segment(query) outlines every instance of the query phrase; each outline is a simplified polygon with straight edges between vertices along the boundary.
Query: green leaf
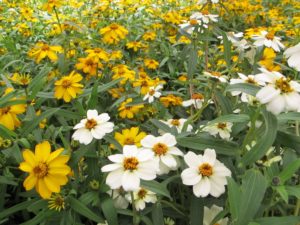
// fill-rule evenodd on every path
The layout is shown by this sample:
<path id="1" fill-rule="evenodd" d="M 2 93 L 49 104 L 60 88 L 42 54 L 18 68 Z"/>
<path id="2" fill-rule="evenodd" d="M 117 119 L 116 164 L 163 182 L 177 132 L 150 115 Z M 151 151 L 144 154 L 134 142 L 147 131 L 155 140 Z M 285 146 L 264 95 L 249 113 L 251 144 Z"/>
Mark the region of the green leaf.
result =
<path id="1" fill-rule="evenodd" d="M 227 86 L 226 91 L 227 92 L 239 91 L 242 92 L 249 94 L 253 96 L 255 96 L 257 92 L 258 92 L 260 88 L 259 87 L 252 84 L 244 83 L 241 83 L 237 84 L 232 84 Z"/>
<path id="2" fill-rule="evenodd" d="M 171 132 L 171 128 L 169 126 L 162 122 L 158 120 L 154 119 L 150 119 L 151 123 L 157 127 L 158 128 L 165 132 L 169 132 L 169 133 Z"/>
<path id="3" fill-rule="evenodd" d="M 238 145 L 233 142 L 224 141 L 224 140 L 211 137 L 211 136 L 204 135 L 200 135 L 198 136 L 178 138 L 177 137 L 177 142 L 180 146 L 196 150 L 200 150 L 202 151 L 206 149 L 207 148 L 211 148 L 216 150 L 217 154 L 230 155 L 232 156 L 237 154 L 238 149 Z"/>
<path id="4" fill-rule="evenodd" d="M 120 82 L 123 78 L 119 78 L 119 79 L 114 80 L 108 83 L 102 85 L 97 88 L 97 93 L 100 93 L 106 91 L 112 87 Z M 89 88 L 91 89 L 86 89 L 82 95 L 79 96 L 82 97 L 88 96 L 92 93 L 93 89 L 94 88 Z"/>
<path id="5" fill-rule="evenodd" d="M 300 220 L 300 216 L 284 216 L 280 217 L 269 217 L 256 219 L 255 222 L 259 223 L 261 225 L 296 225 L 298 224 Z"/>
<path id="6" fill-rule="evenodd" d="M 0 184 L 6 184 L 16 186 L 19 184 L 11 179 L 14 179 L 9 177 L 4 176 L 0 176 Z"/>
<path id="7" fill-rule="evenodd" d="M 294 121 L 300 121 L 300 113 L 298 112 L 290 112 L 286 113 L 283 113 L 277 116 L 278 121 L 282 122 L 291 120 Z"/>
<path id="8" fill-rule="evenodd" d="M 266 111 L 263 111 L 263 115 L 265 123 L 265 130 L 263 135 L 257 141 L 256 145 L 246 153 L 243 157 L 241 161 L 241 165 L 245 165 L 243 166 L 249 165 L 262 158 L 273 144 L 276 137 L 277 131 L 277 120 L 275 116 L 271 113 Z"/>
<path id="9" fill-rule="evenodd" d="M 4 210 L 1 212 L 0 213 L 0 219 L 4 218 L 12 214 L 25 209 L 36 201 L 37 200 L 28 200 L 30 201 L 25 201 L 15 205 L 14 206 Z"/>
<path id="10" fill-rule="evenodd" d="M 116 209 L 115 210 L 114 204 L 112 199 L 107 197 L 107 198 L 102 199 L 101 203 L 101 207 L 104 215 L 109 225 L 117 225 L 119 224 L 118 221 Z"/>
<path id="11" fill-rule="evenodd" d="M 215 92 L 216 102 L 220 107 L 224 115 L 225 114 L 231 114 L 233 110 L 233 107 L 231 102 L 224 94 L 219 91 L 217 91 Z"/>
<path id="12" fill-rule="evenodd" d="M 224 115 L 217 118 L 209 122 L 208 124 L 212 124 L 224 122 L 230 122 L 234 123 L 235 122 L 239 123 L 242 122 L 246 122 L 250 120 L 250 119 L 249 115 L 245 114 L 227 114 L 229 115 Z"/>
<path id="13" fill-rule="evenodd" d="M 279 186 L 275 187 L 275 189 L 277 192 L 287 204 L 288 202 L 288 193 L 285 187 L 286 186 Z"/>
<path id="14" fill-rule="evenodd" d="M 76 212 L 81 215 L 82 215 L 87 218 L 94 221 L 95 222 L 104 222 L 104 221 L 100 216 L 96 214 L 92 211 L 86 206 L 82 203 L 76 199 L 70 196 L 68 199 L 70 204 L 70 207 Z"/>
<path id="15" fill-rule="evenodd" d="M 158 182 L 153 180 L 154 181 L 148 181 L 142 180 L 141 182 L 141 186 L 146 189 L 151 191 L 159 195 L 161 195 L 169 198 L 170 200 L 171 198 L 171 197 L 169 192 L 166 186 L 167 185 L 164 185 Z"/>
<path id="16" fill-rule="evenodd" d="M 90 98 L 88 102 L 88 108 L 91 109 L 95 108 L 96 104 L 97 106 L 98 99 L 98 95 L 97 91 L 98 87 L 98 83 L 97 80 L 94 84 L 91 94 Z"/>
<path id="17" fill-rule="evenodd" d="M 188 72 L 188 77 L 191 79 L 193 76 L 196 70 L 197 66 L 198 55 L 196 47 L 191 47 L 189 53 L 188 65 L 188 69 L 187 74 Z"/>
<path id="18" fill-rule="evenodd" d="M 300 199 L 300 185 L 296 186 L 285 186 L 285 188 L 289 195 L 294 196 L 299 199 Z"/>
<path id="19" fill-rule="evenodd" d="M 46 219 L 50 217 L 51 215 L 55 214 L 55 211 L 49 210 L 44 210 L 39 213 L 33 218 L 28 221 L 21 224 L 19 225 L 32 225 L 41 224 L 41 222 L 46 221 Z"/>
<path id="20" fill-rule="evenodd" d="M 38 75 L 35 76 L 30 83 L 28 87 L 29 91 L 31 92 L 29 98 L 31 100 L 35 98 L 38 92 L 44 88 L 44 85 L 47 80 L 47 75 L 52 69 L 51 67 L 47 67 L 47 65 L 45 65 L 41 70 Z"/>
<path id="21" fill-rule="evenodd" d="M 283 184 L 289 179 L 297 172 L 300 167 L 300 159 L 298 159 L 294 161 L 285 167 L 283 171 L 282 170 L 278 176 L 280 179 L 281 184 Z"/>
<path id="22" fill-rule="evenodd" d="M 6 138 L 9 139 L 12 137 L 16 137 L 17 135 L 16 133 L 10 130 L 4 126 L 0 124 L 0 137 Z"/>
<path id="23" fill-rule="evenodd" d="M 291 148 L 295 150 L 299 153 L 300 153 L 300 137 L 293 134 L 284 132 L 282 131 L 278 131 L 276 140 L 276 144 L 280 144 L 286 147 L 287 147 Z"/>
<path id="24" fill-rule="evenodd" d="M 189 217 L 190 221 L 190 225 L 203 225 L 204 207 L 204 203 L 202 198 L 198 198 L 192 194 L 191 198 L 190 209 L 190 213 Z"/>
<path id="25" fill-rule="evenodd" d="M 238 185 L 231 177 L 227 177 L 228 183 L 228 197 L 230 210 L 232 217 L 233 221 L 236 221 L 240 213 L 240 209 L 241 209 L 240 205 L 241 199 L 241 195 L 242 195 Z"/>
<path id="26" fill-rule="evenodd" d="M 164 225 L 164 219 L 163 215 L 162 206 L 160 202 L 157 202 L 153 205 L 152 210 L 152 218 L 153 224 L 158 225 Z"/>

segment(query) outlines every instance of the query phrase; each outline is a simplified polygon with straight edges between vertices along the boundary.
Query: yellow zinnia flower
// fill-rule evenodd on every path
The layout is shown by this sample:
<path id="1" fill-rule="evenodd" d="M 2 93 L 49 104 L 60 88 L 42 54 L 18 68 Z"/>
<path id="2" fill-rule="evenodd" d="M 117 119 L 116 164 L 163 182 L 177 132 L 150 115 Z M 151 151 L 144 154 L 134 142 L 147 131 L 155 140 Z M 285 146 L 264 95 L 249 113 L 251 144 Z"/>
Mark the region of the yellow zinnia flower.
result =
<path id="1" fill-rule="evenodd" d="M 139 127 L 132 127 L 129 129 L 124 129 L 123 128 L 122 133 L 116 132 L 115 134 L 115 138 L 122 146 L 127 145 L 135 145 L 138 147 L 142 146 L 141 145 L 140 142 L 146 135 L 146 133 L 144 132 L 140 132 L 139 134 Z"/>
<path id="2" fill-rule="evenodd" d="M 63 197 L 59 194 L 55 193 L 55 195 L 54 193 L 50 199 L 49 198 L 48 204 L 48 208 L 51 209 L 55 210 L 59 212 L 63 209 L 65 209 L 65 202 L 64 197 Z"/>
<path id="3" fill-rule="evenodd" d="M 35 47 L 28 52 L 29 57 L 35 58 L 36 62 L 37 63 L 38 63 L 43 59 L 47 57 L 53 62 L 56 62 L 58 59 L 57 53 L 62 53 L 63 51 L 63 50 L 61 46 L 50 46 L 47 44 L 42 42 L 38 42 Z"/>
<path id="4" fill-rule="evenodd" d="M 119 43 L 122 39 L 126 39 L 125 38 L 128 33 L 128 30 L 124 27 L 118 24 L 114 23 L 113 23 L 108 26 L 101 29 L 100 30 L 100 34 L 104 36 L 103 37 L 102 39 L 104 43 L 111 44 L 115 44 Z"/>
<path id="5" fill-rule="evenodd" d="M 153 70 L 157 69 L 158 65 L 159 67 L 159 62 L 155 61 L 157 60 L 151 59 L 145 59 L 144 62 L 145 66 L 149 69 L 153 69 Z"/>
<path id="6" fill-rule="evenodd" d="M 52 192 L 59 193 L 60 191 L 60 186 L 65 185 L 68 181 L 67 175 L 69 174 L 71 170 L 67 163 L 70 157 L 66 155 L 61 155 L 64 149 L 62 148 L 58 149 L 51 153 L 51 147 L 48 141 L 45 141 L 41 143 L 36 145 L 35 149 L 35 153 L 28 149 L 24 150 L 23 153 L 24 162 L 21 162 L 19 168 L 23 171 L 29 173 L 29 176 L 24 180 L 23 184 L 27 192 L 35 187 L 35 188 L 42 198 L 46 199 L 50 199 Z"/>
<path id="7" fill-rule="evenodd" d="M 82 76 L 74 71 L 73 71 L 67 76 L 62 77 L 60 80 L 59 80 L 55 82 L 55 91 L 54 96 L 58 99 L 62 99 L 62 97 L 65 102 L 70 102 L 72 98 L 76 98 L 77 94 L 80 94 L 82 91 L 83 85 L 79 83 L 82 79 Z"/>
<path id="8" fill-rule="evenodd" d="M 128 106 L 127 104 L 131 103 L 133 100 L 132 98 L 128 98 L 126 101 L 122 102 L 120 107 L 118 108 L 119 114 L 119 115 L 121 118 L 125 118 L 132 119 L 136 113 L 137 114 L 140 110 L 140 109 L 144 107 L 144 105 L 142 104 L 138 105 Z"/>

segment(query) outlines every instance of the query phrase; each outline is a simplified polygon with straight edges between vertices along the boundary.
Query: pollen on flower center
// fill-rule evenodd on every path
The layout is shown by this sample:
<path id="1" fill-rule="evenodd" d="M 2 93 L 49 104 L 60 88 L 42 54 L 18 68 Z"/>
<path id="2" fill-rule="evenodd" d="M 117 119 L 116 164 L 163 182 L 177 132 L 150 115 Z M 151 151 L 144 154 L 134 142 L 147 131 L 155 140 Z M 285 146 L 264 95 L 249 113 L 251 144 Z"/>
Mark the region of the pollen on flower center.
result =
<path id="1" fill-rule="evenodd" d="M 256 84 L 257 83 L 253 78 L 247 77 L 249 78 L 245 81 L 248 83 L 252 84 Z"/>
<path id="2" fill-rule="evenodd" d="M 71 86 L 71 81 L 69 80 L 63 80 L 62 82 L 62 86 L 65 88 L 67 88 Z"/>
<path id="3" fill-rule="evenodd" d="M 209 11 L 205 10 L 204 9 L 201 13 L 204 15 L 209 15 Z"/>
<path id="4" fill-rule="evenodd" d="M 138 197 L 141 199 L 145 198 L 145 197 L 147 193 L 148 192 L 144 189 L 140 189 L 138 192 Z"/>
<path id="5" fill-rule="evenodd" d="M 123 166 L 125 170 L 129 170 L 131 171 L 136 170 L 139 163 L 138 159 L 134 157 L 127 157 L 129 158 L 125 158 L 123 162 Z"/>
<path id="6" fill-rule="evenodd" d="M 49 51 L 49 49 L 50 49 L 48 45 L 43 45 L 42 47 L 42 51 Z"/>
<path id="7" fill-rule="evenodd" d="M 166 154 L 168 150 L 168 146 L 162 143 L 158 143 L 154 145 L 153 148 L 154 153 L 159 156 L 164 155 Z"/>
<path id="8" fill-rule="evenodd" d="M 118 25 L 116 24 L 111 24 L 110 27 L 111 30 L 117 30 L 118 29 Z"/>
<path id="9" fill-rule="evenodd" d="M 48 173 L 48 165 L 46 163 L 42 163 L 40 162 L 33 170 L 34 173 L 36 177 L 41 178 L 45 177 Z"/>
<path id="10" fill-rule="evenodd" d="M 5 108 L 0 109 L 1 114 L 7 114 L 10 110 L 11 109 L 8 105 L 8 107 L 3 107 Z"/>
<path id="11" fill-rule="evenodd" d="M 153 96 L 155 94 L 155 90 L 152 89 L 149 91 L 149 95 Z"/>
<path id="12" fill-rule="evenodd" d="M 267 33 L 265 37 L 270 40 L 273 40 L 275 36 L 275 33 L 274 32 L 271 32 Z"/>
<path id="13" fill-rule="evenodd" d="M 200 99 L 200 100 L 205 98 L 204 97 L 202 94 L 198 93 L 193 93 L 195 94 L 192 94 L 191 98 L 195 100 Z"/>
<path id="14" fill-rule="evenodd" d="M 211 72 L 212 76 L 219 77 L 221 77 L 222 74 L 219 72 L 213 71 Z"/>
<path id="15" fill-rule="evenodd" d="M 292 87 L 290 86 L 289 81 L 290 80 L 284 79 L 283 77 L 281 78 L 277 80 L 276 80 L 275 84 L 276 88 L 281 90 L 282 93 L 289 93 L 294 91 Z"/>
<path id="16" fill-rule="evenodd" d="M 171 124 L 175 126 L 179 126 L 180 124 L 179 120 L 177 119 L 173 119 L 171 122 Z"/>
<path id="17" fill-rule="evenodd" d="M 226 128 L 227 126 L 227 124 L 225 123 L 218 123 L 217 127 L 220 129 L 222 129 L 222 130 Z"/>
<path id="18" fill-rule="evenodd" d="M 192 19 L 189 21 L 190 25 L 197 25 L 198 23 L 199 22 L 195 19 Z"/>
<path id="19" fill-rule="evenodd" d="M 90 119 L 86 121 L 88 122 L 85 123 L 85 127 L 88 129 L 92 129 L 97 125 L 97 121 L 94 120 L 94 119 Z"/>
<path id="20" fill-rule="evenodd" d="M 133 138 L 131 137 L 127 137 L 124 142 L 124 145 L 131 145 L 135 144 L 135 142 Z"/>
<path id="21" fill-rule="evenodd" d="M 199 170 L 199 174 L 202 174 L 200 175 L 208 177 L 211 176 L 213 173 L 213 169 L 211 165 L 207 163 L 204 163 L 200 165 L 198 169 Z"/>

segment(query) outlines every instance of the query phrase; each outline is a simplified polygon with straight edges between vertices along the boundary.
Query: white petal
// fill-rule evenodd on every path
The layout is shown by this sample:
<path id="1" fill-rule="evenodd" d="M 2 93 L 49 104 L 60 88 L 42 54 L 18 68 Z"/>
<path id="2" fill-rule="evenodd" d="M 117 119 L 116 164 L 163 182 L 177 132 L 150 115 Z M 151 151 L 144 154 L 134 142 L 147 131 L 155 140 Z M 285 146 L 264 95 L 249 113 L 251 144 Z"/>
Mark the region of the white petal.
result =
<path id="1" fill-rule="evenodd" d="M 167 166 L 171 168 L 174 167 L 178 166 L 177 165 L 177 162 L 176 161 L 172 155 L 166 154 L 167 155 L 162 155 L 161 158 L 162 162 Z"/>
<path id="2" fill-rule="evenodd" d="M 140 162 L 149 161 L 147 160 L 152 160 L 154 156 L 154 155 L 153 151 L 152 151 L 148 149 L 142 149 L 144 150 L 139 150 L 138 154 L 137 152 L 137 157 Z"/>
<path id="3" fill-rule="evenodd" d="M 98 115 L 98 114 L 97 110 L 88 110 L 87 113 L 87 118 L 90 119 L 95 119 Z"/>
<path id="4" fill-rule="evenodd" d="M 122 183 L 123 170 L 121 169 L 117 170 L 116 170 L 109 173 L 106 179 L 106 184 L 110 186 L 112 190 L 113 189 L 116 189 L 121 187 Z"/>
<path id="5" fill-rule="evenodd" d="M 257 99 L 263 104 L 267 103 L 271 101 L 280 94 L 280 90 L 276 90 L 273 86 L 270 85 L 263 87 L 261 90 L 260 89 L 256 95 Z"/>
<path id="6" fill-rule="evenodd" d="M 109 121 L 110 120 L 110 116 L 106 113 L 104 113 L 100 114 L 99 116 L 97 116 L 96 120 L 103 123 Z"/>
<path id="7" fill-rule="evenodd" d="M 291 111 L 295 111 L 299 108 L 300 104 L 300 95 L 298 93 L 294 92 L 294 93 L 287 94 L 283 97 L 285 97 L 286 105 L 286 109 Z"/>
<path id="8" fill-rule="evenodd" d="M 211 185 L 209 179 L 206 177 L 202 177 L 202 180 L 201 178 L 200 182 L 193 186 L 193 190 L 194 194 L 198 197 L 204 197 L 208 196 L 209 192 L 210 194 Z"/>
<path id="9" fill-rule="evenodd" d="M 214 165 L 215 163 L 216 157 L 216 153 L 214 149 L 210 149 L 209 148 L 205 149 L 203 157 L 203 161 L 210 164 L 210 165 Z"/>
<path id="10" fill-rule="evenodd" d="M 104 166 L 101 168 L 102 173 L 103 172 L 108 172 L 116 170 L 122 167 L 122 165 L 120 164 L 109 164 Z"/>
<path id="11" fill-rule="evenodd" d="M 183 156 L 183 152 L 176 147 L 172 147 L 170 148 L 169 148 L 168 152 L 169 154 Z"/>
<path id="12" fill-rule="evenodd" d="M 153 149 L 152 148 L 155 144 L 156 143 L 157 143 L 156 139 L 157 138 L 152 135 L 148 135 L 142 139 L 141 142 L 140 142 L 143 147 L 149 148 Z"/>
<path id="13" fill-rule="evenodd" d="M 81 143 L 87 145 L 92 142 L 93 138 L 93 137 L 90 131 L 84 128 L 82 128 L 77 130 L 76 130 L 72 136 L 72 137 L 74 140 L 78 140 Z"/>
<path id="14" fill-rule="evenodd" d="M 124 190 L 127 191 L 134 191 L 139 189 L 140 183 L 140 179 L 137 174 L 133 173 L 135 172 L 125 171 L 122 177 L 122 185 Z"/>
<path id="15" fill-rule="evenodd" d="M 267 105 L 266 109 L 274 114 L 276 114 L 276 115 L 284 111 L 285 107 L 285 99 L 282 95 L 278 95 L 277 97 L 272 99 L 272 101 L 270 101 Z"/>
<path id="16" fill-rule="evenodd" d="M 188 185 L 194 185 L 198 183 L 201 179 L 202 176 L 199 174 L 197 170 L 190 168 L 188 168 L 182 171 L 181 176 L 183 184 Z"/>
<path id="17" fill-rule="evenodd" d="M 198 168 L 198 167 L 202 162 L 203 161 L 199 159 L 199 158 L 194 152 L 190 151 L 184 156 L 184 160 L 188 166 L 194 168 Z"/>
<path id="18" fill-rule="evenodd" d="M 123 147 L 123 154 L 125 157 L 129 157 L 136 156 L 138 153 L 138 148 L 134 145 L 126 145 L 124 146 Z"/>
<path id="19" fill-rule="evenodd" d="M 177 144 L 175 136 L 173 136 L 173 135 L 169 133 L 165 133 L 164 135 L 160 137 L 160 141 L 165 144 L 169 147 L 175 146 Z"/>
<path id="20" fill-rule="evenodd" d="M 124 159 L 124 156 L 121 154 L 116 154 L 108 156 L 108 159 L 113 162 L 118 163 L 122 163 Z"/>

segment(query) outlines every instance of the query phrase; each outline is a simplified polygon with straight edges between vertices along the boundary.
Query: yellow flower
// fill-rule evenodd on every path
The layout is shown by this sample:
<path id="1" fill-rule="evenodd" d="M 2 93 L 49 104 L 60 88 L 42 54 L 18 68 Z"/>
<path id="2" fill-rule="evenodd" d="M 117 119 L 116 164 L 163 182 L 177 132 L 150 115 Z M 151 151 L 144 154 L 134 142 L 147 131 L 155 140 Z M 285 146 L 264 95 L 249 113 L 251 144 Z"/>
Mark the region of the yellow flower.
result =
<path id="1" fill-rule="evenodd" d="M 119 50 L 115 51 L 112 51 L 110 54 L 109 60 L 111 60 L 122 59 L 123 55 L 121 51 Z"/>
<path id="2" fill-rule="evenodd" d="M 61 155 L 64 149 L 62 148 L 58 149 L 51 153 L 51 147 L 48 141 L 45 141 L 41 143 L 36 145 L 35 149 L 35 153 L 28 149 L 24 150 L 23 153 L 24 162 L 21 162 L 19 168 L 23 171 L 29 173 L 29 176 L 24 180 L 23 185 L 27 191 L 35 188 L 42 198 L 46 199 L 50 199 L 52 192 L 59 193 L 61 188 L 60 186 L 65 185 L 68 181 L 67 174 L 69 174 L 71 170 L 67 163 L 70 157 L 66 155 Z"/>
<path id="3" fill-rule="evenodd" d="M 36 62 L 37 63 L 38 63 L 43 59 L 47 57 L 53 62 L 56 62 L 58 59 L 57 53 L 62 53 L 63 51 L 63 50 L 61 46 L 50 46 L 47 44 L 42 42 L 38 42 L 35 47 L 28 52 L 29 57 L 35 58 Z"/>
<path id="4" fill-rule="evenodd" d="M 262 58 L 259 62 L 260 66 L 261 65 L 270 71 L 280 71 L 281 69 L 282 68 L 278 65 L 274 64 L 274 59 L 276 58 L 276 54 L 274 50 L 271 48 L 265 48 L 263 54 Z"/>
<path id="5" fill-rule="evenodd" d="M 64 199 L 60 194 L 54 193 L 51 197 L 48 202 L 48 207 L 49 209 L 53 209 L 57 211 L 62 211 L 60 210 L 65 209 L 65 201 Z"/>
<path id="6" fill-rule="evenodd" d="M 120 65 L 115 66 L 112 68 L 113 76 L 112 78 L 115 80 L 120 78 L 124 78 L 120 81 L 121 84 L 125 84 L 127 80 L 133 81 L 135 78 L 135 71 L 128 69 L 128 66 L 120 64 Z"/>
<path id="7" fill-rule="evenodd" d="M 125 118 L 132 119 L 136 113 L 137 114 L 140 110 L 140 109 L 144 107 L 145 106 L 141 104 L 139 105 L 127 106 L 127 104 L 132 102 L 133 100 L 132 98 L 128 98 L 127 100 L 120 104 L 122 105 L 118 108 L 119 114 L 119 115 L 121 118 Z"/>
<path id="8" fill-rule="evenodd" d="M 10 81 L 11 80 L 16 84 L 23 86 L 27 86 L 30 82 L 32 79 L 30 75 L 28 74 L 24 74 L 14 73 L 12 77 L 10 77 Z"/>
<path id="9" fill-rule="evenodd" d="M 161 97 L 160 100 L 165 107 L 171 106 L 171 105 L 175 106 L 182 105 L 182 98 L 177 96 L 172 95 L 171 93 L 170 95 L 164 96 L 166 97 Z"/>
<path id="10" fill-rule="evenodd" d="M 142 43 L 137 41 L 132 41 L 134 42 L 128 42 L 126 45 L 127 48 L 130 49 L 131 49 L 135 52 L 136 52 L 141 48 L 143 47 Z"/>
<path id="11" fill-rule="evenodd" d="M 155 40 L 156 36 L 156 33 L 152 32 L 147 32 L 141 37 L 146 41 L 151 41 Z"/>
<path id="12" fill-rule="evenodd" d="M 102 39 L 104 43 L 111 44 L 115 44 L 119 43 L 122 39 L 126 39 L 125 38 L 128 33 L 128 30 L 124 27 L 116 23 L 113 23 L 108 26 L 101 29 L 100 30 L 100 34 L 104 36 L 103 37 Z"/>
<path id="13" fill-rule="evenodd" d="M 158 65 L 159 67 L 159 62 L 155 61 L 157 60 L 151 59 L 145 59 L 144 62 L 145 66 L 149 69 L 153 69 L 153 70 L 157 69 Z"/>
<path id="14" fill-rule="evenodd" d="M 79 63 L 78 63 L 75 65 L 76 69 L 81 70 L 85 73 L 86 73 L 93 76 L 97 75 L 98 69 L 102 69 L 103 67 L 103 65 L 94 57 L 88 57 L 84 58 L 79 58 Z"/>
<path id="15" fill-rule="evenodd" d="M 146 135 L 146 133 L 144 132 L 140 132 L 139 134 L 139 128 L 137 127 L 132 127 L 129 129 L 124 129 L 123 128 L 122 133 L 116 132 L 115 134 L 115 138 L 122 146 L 127 145 L 135 145 L 138 147 L 142 146 L 141 145 L 140 142 Z"/>
<path id="16" fill-rule="evenodd" d="M 92 49 L 89 49 L 84 52 L 87 52 L 89 54 L 88 57 L 93 57 L 97 60 L 102 60 L 106 62 L 109 60 L 109 56 L 107 52 L 100 48 L 96 48 Z"/>
<path id="17" fill-rule="evenodd" d="M 49 0 L 43 5 L 42 9 L 47 11 L 50 12 L 54 9 L 52 8 L 56 8 L 56 9 L 58 8 L 62 5 L 62 1 L 60 0 Z"/>
<path id="18" fill-rule="evenodd" d="M 82 76 L 74 71 L 73 71 L 67 76 L 62 77 L 60 80 L 59 80 L 55 82 L 55 91 L 54 96 L 58 99 L 62 99 L 62 97 L 65 102 L 70 102 L 72 98 L 76 98 L 76 95 L 81 93 L 82 91 L 83 85 L 79 83 L 82 79 Z"/>

